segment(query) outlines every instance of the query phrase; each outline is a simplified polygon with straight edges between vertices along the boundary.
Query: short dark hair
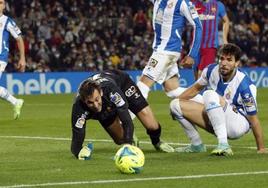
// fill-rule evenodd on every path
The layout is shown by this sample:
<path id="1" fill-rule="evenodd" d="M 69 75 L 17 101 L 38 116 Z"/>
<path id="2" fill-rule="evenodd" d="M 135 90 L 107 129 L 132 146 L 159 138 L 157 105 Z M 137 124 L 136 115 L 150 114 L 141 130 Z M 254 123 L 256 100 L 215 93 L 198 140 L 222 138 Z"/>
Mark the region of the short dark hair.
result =
<path id="1" fill-rule="evenodd" d="M 236 45 L 232 43 L 227 43 L 229 44 L 224 44 L 219 50 L 218 54 L 221 55 L 233 55 L 235 57 L 235 61 L 239 61 L 241 57 L 242 53 L 241 48 Z"/>
<path id="2" fill-rule="evenodd" d="M 86 101 L 84 100 L 89 96 L 91 96 L 96 89 L 100 92 L 101 90 L 101 88 L 99 84 L 95 81 L 89 78 L 90 79 L 85 80 L 81 83 L 79 88 L 78 91 L 80 97 L 82 101 Z"/>

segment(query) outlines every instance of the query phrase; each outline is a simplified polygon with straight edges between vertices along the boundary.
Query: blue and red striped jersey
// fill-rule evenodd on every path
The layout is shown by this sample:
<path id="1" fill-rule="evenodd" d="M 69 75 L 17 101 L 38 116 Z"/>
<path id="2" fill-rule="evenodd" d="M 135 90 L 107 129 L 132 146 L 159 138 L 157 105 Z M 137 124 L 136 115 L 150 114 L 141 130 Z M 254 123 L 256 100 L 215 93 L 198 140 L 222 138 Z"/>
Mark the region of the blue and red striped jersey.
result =
<path id="1" fill-rule="evenodd" d="M 199 15 L 199 17 L 202 23 L 203 28 L 202 37 L 201 48 L 218 48 L 219 44 L 218 32 L 218 28 L 219 22 L 226 14 L 225 6 L 220 1 L 214 0 L 203 1 L 201 0 L 191 0 L 195 6 L 196 9 Z"/>

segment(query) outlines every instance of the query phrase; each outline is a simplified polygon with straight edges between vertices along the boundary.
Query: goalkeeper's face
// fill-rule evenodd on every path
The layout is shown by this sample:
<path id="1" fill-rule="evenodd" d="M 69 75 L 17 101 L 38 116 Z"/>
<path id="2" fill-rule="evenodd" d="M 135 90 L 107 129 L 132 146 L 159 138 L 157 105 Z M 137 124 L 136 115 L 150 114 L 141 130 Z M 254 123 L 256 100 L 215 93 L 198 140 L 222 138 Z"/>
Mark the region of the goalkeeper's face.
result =
<path id="1" fill-rule="evenodd" d="M 96 112 L 100 112 L 102 109 L 102 92 L 96 89 L 95 89 L 92 95 L 88 96 L 85 100 L 86 101 L 84 101 L 90 110 Z"/>

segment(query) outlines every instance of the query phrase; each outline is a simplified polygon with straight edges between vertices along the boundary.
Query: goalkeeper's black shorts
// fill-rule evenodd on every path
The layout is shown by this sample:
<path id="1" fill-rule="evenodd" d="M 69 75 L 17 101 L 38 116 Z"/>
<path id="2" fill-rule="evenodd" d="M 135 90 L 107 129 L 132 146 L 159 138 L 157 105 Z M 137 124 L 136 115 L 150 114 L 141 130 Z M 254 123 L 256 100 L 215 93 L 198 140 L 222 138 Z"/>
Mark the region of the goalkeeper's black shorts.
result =
<path id="1" fill-rule="evenodd" d="M 124 78 L 124 86 L 122 89 L 122 91 L 125 95 L 129 106 L 129 110 L 135 114 L 136 114 L 149 105 L 148 104 L 148 103 L 138 88 L 135 82 L 130 78 L 128 74 L 125 74 L 123 80 Z M 103 127 L 107 127 L 111 125 L 115 120 L 117 116 L 117 114 L 113 112 L 114 113 L 112 113 L 104 119 L 100 120 L 99 121 Z"/>

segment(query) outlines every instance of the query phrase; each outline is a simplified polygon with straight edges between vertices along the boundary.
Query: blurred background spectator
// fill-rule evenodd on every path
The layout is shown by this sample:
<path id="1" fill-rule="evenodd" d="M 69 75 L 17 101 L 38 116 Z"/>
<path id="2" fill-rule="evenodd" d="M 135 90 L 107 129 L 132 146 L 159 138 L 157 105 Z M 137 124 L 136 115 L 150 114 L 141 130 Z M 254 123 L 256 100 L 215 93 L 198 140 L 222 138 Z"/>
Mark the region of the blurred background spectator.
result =
<path id="1" fill-rule="evenodd" d="M 152 50 L 151 47 L 153 40 L 152 26 L 150 22 L 152 15 L 152 4 L 147 0 L 77 0 L 20 0 L 22 1 L 8 0 L 6 7 L 6 14 L 12 16 L 20 27 L 23 32 L 25 44 L 27 64 L 26 71 L 31 72 L 66 71 L 92 71 L 115 68 L 126 70 L 133 70 L 142 69 L 148 60 Z M 268 66 L 268 2 L 260 0 L 221 0 L 226 6 L 231 23 L 228 42 L 233 42 L 240 46 L 244 52 L 241 65 L 249 67 L 264 66 Z M 17 62 L 18 57 L 16 57 L 14 52 L 17 48 L 14 40 L 11 44 L 11 54 L 9 59 L 10 63 L 7 69 L 10 72 L 14 71 L 14 66 L 12 63 Z M 188 42 L 191 35 L 186 29 L 184 36 L 184 45 L 189 46 Z"/>

